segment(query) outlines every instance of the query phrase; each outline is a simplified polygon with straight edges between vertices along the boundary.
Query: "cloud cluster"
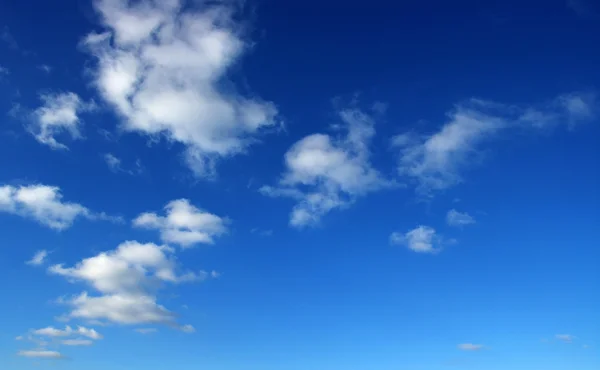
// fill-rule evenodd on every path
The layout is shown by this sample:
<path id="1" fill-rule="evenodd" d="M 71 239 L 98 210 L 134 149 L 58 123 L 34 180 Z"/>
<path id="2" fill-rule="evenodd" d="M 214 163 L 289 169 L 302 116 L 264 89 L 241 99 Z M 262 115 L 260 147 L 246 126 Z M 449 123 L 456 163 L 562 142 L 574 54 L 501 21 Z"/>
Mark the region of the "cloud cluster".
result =
<path id="1" fill-rule="evenodd" d="M 475 99 L 456 105 L 454 109 L 447 114 L 449 120 L 436 132 L 430 135 L 418 135 L 412 132 L 397 135 L 393 139 L 393 144 L 399 154 L 398 173 L 403 177 L 416 184 L 418 193 L 428 196 L 437 191 L 443 190 L 462 182 L 461 171 L 472 163 L 479 151 L 481 145 L 494 139 L 499 133 L 509 129 L 546 129 L 561 124 L 565 124 L 570 127 L 597 117 L 598 107 L 596 96 L 591 93 L 573 93 L 560 96 L 545 104 L 538 106 L 520 106 L 508 105 Z"/>
<path id="2" fill-rule="evenodd" d="M 0 212 L 6 212 L 32 219 L 47 227 L 57 230 L 63 230 L 71 226 L 76 219 L 82 217 L 93 220 L 98 219 L 102 219 L 112 221 L 119 221 L 119 218 L 108 216 L 102 213 L 95 213 L 80 204 L 64 201 L 59 187 L 37 184 L 36 185 L 20 186 L 17 187 L 9 185 L 0 186 Z"/>
<path id="3" fill-rule="evenodd" d="M 102 252 L 95 256 L 84 259 L 72 267 L 65 267 L 61 264 L 50 266 L 49 273 L 62 276 L 74 282 L 81 281 L 86 283 L 101 294 L 92 296 L 85 292 L 62 302 L 72 307 L 66 319 L 78 319 L 93 320 L 126 324 L 158 323 L 178 327 L 173 313 L 157 303 L 156 292 L 166 283 L 174 284 L 202 280 L 215 275 L 203 271 L 180 273 L 172 248 L 151 243 L 142 244 L 135 241 L 128 241 L 121 244 L 114 250 Z"/>
<path id="4" fill-rule="evenodd" d="M 96 0 L 94 4 L 106 31 L 100 34 L 90 33 L 81 44 L 98 60 L 94 72 L 94 82 L 100 94 L 124 120 L 123 129 L 149 135 L 163 134 L 169 139 L 183 144 L 187 147 L 185 157 L 190 168 L 199 176 L 212 176 L 216 159 L 240 153 L 256 140 L 256 134 L 276 124 L 277 109 L 274 104 L 254 97 L 246 97 L 224 86 L 226 72 L 240 57 L 248 45 L 242 38 L 242 28 L 235 22 L 233 3 L 201 1 L 184 7 L 181 0 L 159 1 Z"/>
<path id="5" fill-rule="evenodd" d="M 291 197 L 297 201 L 290 215 L 290 226 L 303 227 L 317 224 L 323 215 L 334 209 L 346 207 L 358 197 L 393 184 L 387 180 L 371 165 L 369 145 L 375 133 L 375 121 L 373 117 L 355 107 L 337 111 L 341 124 L 334 127 L 342 133 L 336 137 L 324 134 L 313 134 L 298 141 L 285 153 L 285 163 L 286 169 L 276 186 L 264 186 L 259 189 L 262 194 L 274 197 Z"/>
<path id="6" fill-rule="evenodd" d="M 81 326 L 74 329 L 70 326 L 61 329 L 50 326 L 44 328 L 31 330 L 27 336 L 19 336 L 15 339 L 20 341 L 25 339 L 36 344 L 38 349 L 21 351 L 16 354 L 23 357 L 46 358 L 61 358 L 64 356 L 59 352 L 55 351 L 51 351 L 46 348 L 50 345 L 57 347 L 62 345 L 67 346 L 88 346 L 93 345 L 94 341 L 102 339 L 104 337 L 94 329 Z"/>
<path id="7" fill-rule="evenodd" d="M 42 94 L 40 97 L 44 104 L 32 112 L 32 123 L 27 127 L 38 142 L 49 146 L 54 149 L 67 149 L 67 146 L 57 141 L 55 137 L 62 133 L 68 133 L 72 139 L 77 139 L 81 137 L 80 132 L 80 127 L 81 121 L 79 117 L 80 113 L 94 109 L 95 105 L 92 103 L 87 103 L 81 100 L 77 94 L 68 91 L 68 93 Z"/>
<path id="8" fill-rule="evenodd" d="M 177 244 L 183 247 L 189 247 L 199 243 L 205 243 L 210 244 L 214 243 L 214 238 L 224 234 L 227 230 L 226 225 L 228 221 L 225 219 L 197 208 L 186 199 L 180 199 L 169 202 L 164 208 L 166 216 L 160 216 L 155 213 L 147 212 L 141 214 L 133 220 L 133 225 L 137 227 L 151 229 L 159 230 L 162 242 Z"/>

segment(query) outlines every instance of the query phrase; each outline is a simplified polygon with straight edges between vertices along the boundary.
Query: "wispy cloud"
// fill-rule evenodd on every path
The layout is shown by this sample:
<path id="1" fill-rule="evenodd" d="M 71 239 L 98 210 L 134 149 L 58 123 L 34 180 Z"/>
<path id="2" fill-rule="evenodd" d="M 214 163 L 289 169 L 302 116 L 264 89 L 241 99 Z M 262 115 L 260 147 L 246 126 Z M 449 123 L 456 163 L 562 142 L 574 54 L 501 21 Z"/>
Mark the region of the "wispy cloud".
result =
<path id="1" fill-rule="evenodd" d="M 398 171 L 400 175 L 416 185 L 418 193 L 425 196 L 430 196 L 437 191 L 443 190 L 458 184 L 463 181 L 461 173 L 464 168 L 473 165 L 482 146 L 491 141 L 501 132 L 508 130 L 536 130 L 547 129 L 562 124 L 572 128 L 577 124 L 595 119 L 599 110 L 595 93 L 572 93 L 560 96 L 545 104 L 524 106 L 509 105 L 476 99 L 472 99 L 457 105 L 447 115 L 449 120 L 436 132 L 429 135 L 421 135 L 411 132 L 395 136 L 392 141 L 393 147 L 399 152 Z"/>
<path id="2" fill-rule="evenodd" d="M 16 352 L 18 356 L 43 359 L 41 358 L 50 359 L 60 359 L 65 357 L 58 351 L 44 350 L 23 350 L 23 351 Z"/>
<path id="3" fill-rule="evenodd" d="M 157 329 L 155 328 L 137 328 L 133 330 L 141 334 L 151 334 L 157 332 Z"/>
<path id="4" fill-rule="evenodd" d="M 414 252 L 423 253 L 429 253 L 434 254 L 440 252 L 444 242 L 443 238 L 439 236 L 434 228 L 421 225 L 405 233 L 393 232 L 390 236 L 390 243 L 393 245 L 404 245 Z"/>
<path id="5" fill-rule="evenodd" d="M 26 262 L 27 264 L 37 266 L 41 265 L 45 262 L 46 258 L 48 255 L 48 251 L 46 250 L 38 250 L 30 260 Z"/>
<path id="6" fill-rule="evenodd" d="M 453 226 L 458 226 L 458 227 L 476 223 L 475 222 L 475 219 L 466 212 L 463 213 L 453 209 L 448 212 L 446 218 L 448 225 Z"/>
<path id="7" fill-rule="evenodd" d="M 106 153 L 103 157 L 105 162 L 110 170 L 115 173 L 125 173 L 131 175 L 138 175 L 143 172 L 142 165 L 138 159 L 135 163 L 135 169 L 127 169 L 123 168 L 121 159 L 115 155 L 111 153 Z"/>
<path id="8" fill-rule="evenodd" d="M 574 341 L 576 338 L 576 337 L 570 334 L 559 334 L 555 335 L 555 337 L 556 339 L 566 343 L 570 343 Z"/>
<path id="9" fill-rule="evenodd" d="M 460 344 L 458 345 L 458 349 L 465 351 L 477 351 L 481 350 L 485 348 L 485 346 L 480 344 L 464 343 L 465 344 Z"/>

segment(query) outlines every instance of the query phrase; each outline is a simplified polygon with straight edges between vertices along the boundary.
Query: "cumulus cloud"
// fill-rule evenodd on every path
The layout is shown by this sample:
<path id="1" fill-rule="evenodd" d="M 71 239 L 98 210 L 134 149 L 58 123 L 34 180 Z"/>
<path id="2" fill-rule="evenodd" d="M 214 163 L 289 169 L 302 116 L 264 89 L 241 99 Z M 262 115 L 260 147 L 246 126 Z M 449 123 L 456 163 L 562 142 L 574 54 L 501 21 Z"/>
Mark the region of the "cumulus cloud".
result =
<path id="1" fill-rule="evenodd" d="M 592 120 L 597 116 L 598 104 L 594 93 L 572 93 L 560 96 L 547 103 L 536 106 L 520 106 L 508 105 L 476 99 L 472 99 L 457 105 L 447 115 L 449 120 L 436 132 L 429 135 L 420 135 L 410 132 L 398 135 L 392 139 L 393 145 L 399 153 L 398 172 L 401 176 L 416 184 L 417 190 L 421 195 L 430 195 L 434 192 L 446 189 L 463 181 L 461 174 L 462 170 L 472 164 L 482 146 L 506 130 L 525 129 L 546 129 L 562 124 L 572 127 L 577 124 Z"/>
<path id="2" fill-rule="evenodd" d="M 290 197 L 297 201 L 290 215 L 290 225 L 296 227 L 312 226 L 318 223 L 321 217 L 332 210 L 348 206 L 357 198 L 370 192 L 392 185 L 371 165 L 369 145 L 375 133 L 375 121 L 373 117 L 357 108 L 353 107 L 340 110 L 336 113 L 342 123 L 333 127 L 342 133 L 336 137 L 324 134 L 313 134 L 298 141 L 285 153 L 285 163 L 286 169 L 276 186 L 263 186 L 259 190 L 262 194 L 273 197 Z"/>
<path id="3" fill-rule="evenodd" d="M 467 351 L 478 351 L 485 348 L 485 346 L 478 344 L 465 343 L 463 344 L 459 344 L 458 347 L 460 350 Z"/>
<path id="4" fill-rule="evenodd" d="M 446 218 L 448 225 L 453 226 L 463 226 L 475 223 L 475 219 L 467 213 L 458 212 L 457 210 L 453 209 L 448 212 Z"/>
<path id="5" fill-rule="evenodd" d="M 432 227 L 422 225 L 405 233 L 393 232 L 390 236 L 390 243 L 393 245 L 403 245 L 407 247 L 411 250 L 420 253 L 436 253 L 442 250 L 443 240 Z"/>
<path id="6" fill-rule="evenodd" d="M 577 338 L 575 336 L 568 334 L 557 334 L 556 336 L 555 334 L 555 338 L 561 341 L 566 343 L 570 343 Z"/>
<path id="7" fill-rule="evenodd" d="M 142 228 L 159 230 L 161 238 L 164 242 L 178 244 L 183 247 L 189 247 L 199 243 L 203 243 L 210 244 L 214 243 L 214 238 L 224 234 L 227 230 L 227 220 L 215 215 L 202 210 L 194 206 L 186 199 L 179 199 L 169 202 L 164 208 L 165 212 L 165 216 L 160 216 L 155 213 L 149 212 L 143 213 L 133 220 L 133 225 Z"/>
<path id="8" fill-rule="evenodd" d="M 18 356 L 34 358 L 59 359 L 64 357 L 60 352 L 48 350 L 25 350 L 23 351 L 16 352 Z"/>
<path id="9" fill-rule="evenodd" d="M 48 253 L 46 250 L 38 250 L 30 260 L 26 262 L 27 264 L 37 266 L 41 265 L 44 263 Z"/>
<path id="10" fill-rule="evenodd" d="M 44 104 L 32 112 L 32 123 L 27 127 L 38 142 L 49 146 L 54 149 L 67 149 L 67 146 L 57 141 L 55 137 L 62 133 L 66 133 L 70 135 L 72 139 L 76 139 L 81 138 L 80 131 L 81 121 L 79 115 L 83 112 L 91 110 L 96 106 L 92 103 L 85 103 L 77 94 L 70 92 L 65 93 L 44 94 L 39 97 Z"/>
<path id="11" fill-rule="evenodd" d="M 108 216 L 102 213 L 96 213 L 79 204 L 64 201 L 59 187 L 37 184 L 36 185 L 20 186 L 17 187 L 9 185 L 0 186 L 0 212 L 6 212 L 32 219 L 43 225 L 56 230 L 63 230 L 71 226 L 77 218 L 82 217 L 93 220 L 98 219 L 102 219 L 112 221 L 118 221 L 120 218 Z"/>
<path id="12" fill-rule="evenodd" d="M 243 39 L 242 29 L 235 19 L 234 2 L 201 1 L 186 7 L 181 0 L 159 1 L 96 0 L 94 4 L 105 30 L 102 34 L 90 33 L 81 43 L 97 61 L 94 71 L 94 82 L 100 94 L 123 120 L 123 129 L 153 136 L 161 135 L 186 146 L 186 162 L 198 176 L 213 176 L 216 160 L 244 152 L 256 139 L 257 134 L 276 124 L 277 109 L 274 104 L 255 97 L 244 96 L 224 86 L 228 69 L 237 62 L 250 44 Z"/>
<path id="13" fill-rule="evenodd" d="M 54 265 L 49 268 L 50 273 L 63 276 L 74 282 L 81 281 L 86 283 L 101 294 L 93 296 L 86 292 L 62 301 L 72 308 L 66 318 L 106 321 L 123 324 L 159 323 L 177 327 L 175 315 L 157 302 L 156 292 L 167 283 L 173 284 L 203 280 L 211 276 L 206 271 L 180 273 L 172 248 L 151 243 L 142 244 L 135 241 L 128 241 L 121 244 L 114 250 L 100 253 L 96 256 L 84 259 L 71 268 L 60 265 Z"/>

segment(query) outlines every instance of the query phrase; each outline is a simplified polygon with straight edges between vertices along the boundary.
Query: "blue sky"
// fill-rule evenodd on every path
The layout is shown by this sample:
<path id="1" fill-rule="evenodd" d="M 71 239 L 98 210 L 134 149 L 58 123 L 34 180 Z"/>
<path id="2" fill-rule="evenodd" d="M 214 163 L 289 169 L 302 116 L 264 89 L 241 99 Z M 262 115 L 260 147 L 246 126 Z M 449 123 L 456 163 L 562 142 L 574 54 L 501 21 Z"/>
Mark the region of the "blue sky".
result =
<path id="1" fill-rule="evenodd" d="M 1 292 L 0 366 L 9 369 L 146 369 L 281 370 L 318 369 L 371 370 L 503 369 L 592 370 L 600 367 L 599 225 L 600 89 L 600 7 L 590 0 L 414 2 L 273 1 L 171 1 L 82 0 L 5 2 L 0 5 L 0 251 Z"/>

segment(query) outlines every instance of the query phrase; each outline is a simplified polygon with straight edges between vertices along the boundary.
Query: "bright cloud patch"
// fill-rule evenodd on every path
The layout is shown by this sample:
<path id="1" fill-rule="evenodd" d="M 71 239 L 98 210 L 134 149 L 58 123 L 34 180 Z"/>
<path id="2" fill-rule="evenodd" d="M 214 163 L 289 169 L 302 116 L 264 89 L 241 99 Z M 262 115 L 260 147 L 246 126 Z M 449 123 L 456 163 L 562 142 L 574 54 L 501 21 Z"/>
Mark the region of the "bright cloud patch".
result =
<path id="1" fill-rule="evenodd" d="M 78 326 L 76 330 L 67 325 L 64 330 L 62 330 L 51 326 L 45 328 L 34 330 L 33 334 L 40 336 L 53 337 L 66 337 L 70 336 L 77 335 L 83 336 L 95 340 L 102 339 L 102 335 L 98 333 L 95 329 L 85 328 L 87 327 Z"/>
<path id="2" fill-rule="evenodd" d="M 220 217 L 202 210 L 194 206 L 186 199 L 180 199 L 169 202 L 165 207 L 165 216 L 160 216 L 155 213 L 146 212 L 139 215 L 133 222 L 136 227 L 159 230 L 161 238 L 164 242 L 178 244 L 184 247 L 189 247 L 195 244 L 202 243 L 206 243 L 210 244 L 214 243 L 214 238 L 219 236 L 226 232 L 226 220 Z"/>
<path id="3" fill-rule="evenodd" d="M 446 218 L 448 225 L 453 226 L 458 226 L 458 227 L 476 223 L 475 222 L 475 219 L 467 213 L 461 213 L 454 209 L 448 211 Z"/>
<path id="4" fill-rule="evenodd" d="M 370 152 L 368 147 L 375 133 L 374 118 L 355 108 L 350 108 L 337 112 L 342 124 L 335 127 L 343 132 L 340 138 L 322 134 L 314 134 L 306 137 L 295 143 L 285 155 L 286 170 L 276 187 L 264 186 L 259 190 L 262 194 L 275 197 L 290 197 L 298 201 L 290 216 L 290 226 L 301 227 L 317 224 L 323 215 L 334 209 L 348 206 L 358 197 L 375 190 L 391 185 L 372 165 L 369 158 Z"/>
<path id="5" fill-rule="evenodd" d="M 418 226 L 418 227 L 405 233 L 394 232 L 390 236 L 390 243 L 393 245 L 404 245 L 413 251 L 420 253 L 436 253 L 441 250 L 442 240 L 436 233 L 435 229 L 428 226 Z"/>
<path id="6" fill-rule="evenodd" d="M 133 241 L 127 241 L 118 246 L 117 249 L 82 260 L 73 267 L 65 267 L 61 265 L 54 265 L 49 268 L 50 273 L 62 276 L 74 281 L 83 281 L 101 294 L 97 296 L 91 296 L 86 292 L 65 301 L 72 309 L 67 317 L 94 320 L 102 320 L 122 324 L 160 323 L 176 326 L 175 315 L 157 303 L 156 292 L 166 283 L 174 284 L 205 279 L 212 275 L 204 271 L 194 272 L 178 273 L 177 261 L 173 255 L 173 250 L 167 246 L 161 246 L 150 243 L 143 244 Z"/>
<path id="7" fill-rule="evenodd" d="M 46 250 L 41 250 L 36 252 L 32 258 L 28 261 L 27 260 L 27 264 L 37 266 L 41 265 L 44 263 L 48 253 Z"/>
<path id="8" fill-rule="evenodd" d="M 36 109 L 33 113 L 33 122 L 28 128 L 38 142 L 49 146 L 55 149 L 68 149 L 65 145 L 58 142 L 55 137 L 62 133 L 68 133 L 72 139 L 80 138 L 80 132 L 79 127 L 81 122 L 79 116 L 80 113 L 93 109 L 94 103 L 86 103 L 81 100 L 77 94 L 69 92 L 70 93 L 52 94 L 45 94 L 40 97 L 43 102 L 42 106 Z"/>
<path id="9" fill-rule="evenodd" d="M 77 217 L 82 217 L 90 219 L 105 219 L 114 221 L 119 219 L 100 213 L 95 213 L 80 204 L 62 201 L 62 195 L 58 187 L 43 185 L 33 185 L 16 187 L 9 185 L 0 186 L 0 212 L 6 212 L 33 219 L 41 224 L 56 230 L 62 230 L 71 226 Z"/>
<path id="10" fill-rule="evenodd" d="M 19 351 L 17 354 L 18 356 L 34 358 L 58 359 L 65 357 L 60 353 L 61 352 L 46 350 L 26 350 L 24 351 Z"/>
<path id="11" fill-rule="evenodd" d="M 598 105 L 594 94 L 574 93 L 561 96 L 541 106 L 513 106 L 473 99 L 458 105 L 448 115 L 449 120 L 438 131 L 430 135 L 417 135 L 413 133 L 407 133 L 396 136 L 392 142 L 400 153 L 398 168 L 399 174 L 415 182 L 419 193 L 425 195 L 454 186 L 462 181 L 461 170 L 469 165 L 482 145 L 497 136 L 499 132 L 509 129 L 526 128 L 542 129 L 562 124 L 570 126 L 593 119 L 598 112 Z"/>
<path id="12" fill-rule="evenodd" d="M 254 136 L 265 128 L 274 125 L 277 111 L 273 103 L 243 96 L 221 86 L 228 68 L 238 61 L 247 45 L 233 17 L 234 10 L 226 3 L 204 3 L 195 10 L 193 5 L 184 8 L 180 0 L 162 2 L 145 0 L 134 2 L 123 0 L 97 0 L 95 6 L 106 29 L 105 33 L 88 35 L 83 43 L 98 61 L 95 73 L 95 85 L 102 96 L 124 120 L 124 129 L 150 135 L 164 134 L 168 139 L 182 143 L 187 147 L 186 160 L 192 170 L 199 176 L 210 176 L 214 172 L 214 160 L 242 152 L 255 141 Z"/>

